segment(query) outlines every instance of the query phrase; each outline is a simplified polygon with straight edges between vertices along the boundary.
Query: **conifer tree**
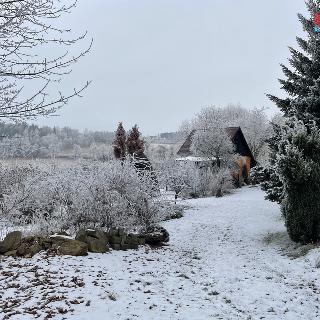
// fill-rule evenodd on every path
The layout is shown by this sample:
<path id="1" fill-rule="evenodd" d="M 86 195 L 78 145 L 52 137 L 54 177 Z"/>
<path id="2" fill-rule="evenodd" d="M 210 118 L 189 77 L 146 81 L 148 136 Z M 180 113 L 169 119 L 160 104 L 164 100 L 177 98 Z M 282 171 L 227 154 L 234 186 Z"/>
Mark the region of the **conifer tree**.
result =
<path id="1" fill-rule="evenodd" d="M 126 150 L 126 132 L 123 126 L 122 122 L 120 122 L 117 129 L 115 134 L 114 147 L 114 154 L 116 159 L 123 159 L 125 158 L 127 153 Z"/>
<path id="2" fill-rule="evenodd" d="M 138 154 L 140 154 L 144 152 L 144 142 L 141 138 L 141 134 L 137 125 L 134 125 L 130 131 L 127 138 L 126 143 L 127 150 L 129 155 Z"/>
<path id="3" fill-rule="evenodd" d="M 282 124 L 276 124 L 272 123 L 273 131 L 273 136 L 267 140 L 270 148 L 269 166 L 266 167 L 265 172 L 265 180 L 261 184 L 261 189 L 266 192 L 266 199 L 273 202 L 281 203 L 283 199 L 283 184 L 278 174 L 275 169 L 276 160 L 277 154 L 279 150 L 278 146 L 281 139 L 281 130 Z"/>
<path id="4" fill-rule="evenodd" d="M 275 164 L 276 171 L 283 185 L 283 200 L 281 204 L 281 208 L 285 221 L 288 233 L 291 239 L 297 242 L 305 243 L 318 241 L 320 238 L 320 200 L 319 196 L 320 192 L 320 131 L 313 120 L 307 124 L 295 119 L 290 118 L 285 125 L 282 126 L 281 139 L 279 142 L 279 149 Z"/>
<path id="5" fill-rule="evenodd" d="M 283 90 L 285 90 L 288 96 L 285 98 L 279 98 L 272 95 L 267 95 L 284 113 L 287 117 L 293 116 L 307 124 L 311 120 L 316 121 L 317 126 L 320 127 L 320 38 L 320 33 L 315 29 L 314 18 L 320 11 L 320 1 L 308 0 L 306 2 L 311 17 L 307 18 L 298 13 L 298 17 L 303 26 L 304 31 L 307 33 L 307 40 L 297 36 L 297 41 L 299 46 L 302 50 L 297 50 L 289 46 L 291 54 L 289 62 L 292 68 L 281 65 L 285 78 L 279 80 Z"/>
<path id="6" fill-rule="evenodd" d="M 269 180 L 263 186 L 267 192 L 267 197 L 280 203 L 289 236 L 294 241 L 306 243 L 320 240 L 320 200 L 319 196 L 320 190 L 320 35 L 314 23 L 314 18 L 320 11 L 320 5 L 318 1 L 307 0 L 306 3 L 310 13 L 310 18 L 306 18 L 301 15 L 298 16 L 308 36 L 306 40 L 298 37 L 297 41 L 302 51 L 290 48 L 291 54 L 290 60 L 291 70 L 282 64 L 282 69 L 287 79 L 279 80 L 287 94 L 287 98 L 280 98 L 270 95 L 268 96 L 283 112 L 286 119 L 285 123 L 274 127 L 274 137 L 270 139 L 271 155 L 269 173 Z"/>
<path id="7" fill-rule="evenodd" d="M 294 117 L 306 124 L 310 124 L 310 120 L 315 121 L 316 126 L 320 128 L 320 34 L 315 27 L 314 18 L 320 11 L 320 1 L 307 0 L 306 4 L 311 16 L 307 18 L 300 14 L 297 15 L 307 35 L 306 39 L 297 36 L 297 42 L 301 50 L 300 51 L 290 47 L 291 57 L 289 61 L 291 68 L 281 65 L 285 78 L 279 80 L 283 90 L 288 94 L 285 98 L 281 98 L 271 95 L 267 95 L 280 109 L 284 114 L 285 117 Z M 271 153 L 269 172 L 269 179 L 262 184 L 262 188 L 267 192 L 267 199 L 281 203 L 283 196 L 283 186 L 281 181 L 274 168 L 276 155 L 277 155 L 281 129 L 278 125 L 274 125 L 274 135 L 269 141 Z"/>

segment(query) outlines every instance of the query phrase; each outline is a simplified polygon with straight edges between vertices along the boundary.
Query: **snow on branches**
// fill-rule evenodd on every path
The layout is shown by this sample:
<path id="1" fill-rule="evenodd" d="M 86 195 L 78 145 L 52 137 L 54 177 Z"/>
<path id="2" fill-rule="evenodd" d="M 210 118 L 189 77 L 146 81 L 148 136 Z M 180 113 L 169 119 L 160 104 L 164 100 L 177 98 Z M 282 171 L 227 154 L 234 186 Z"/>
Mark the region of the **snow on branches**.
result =
<path id="1" fill-rule="evenodd" d="M 320 218 L 319 214 L 320 208 L 320 202 L 319 198 L 320 188 L 320 131 L 316 124 L 312 121 L 306 124 L 294 118 L 289 118 L 286 123 L 281 127 L 281 131 L 278 150 L 274 165 L 274 169 L 283 185 L 282 190 L 282 199 L 281 206 L 283 215 L 284 215 L 288 232 L 292 240 L 306 243 L 320 240 Z"/>
<path id="2" fill-rule="evenodd" d="M 12 1 L 0 0 L 0 40 L 1 44 L 0 51 L 0 118 L 18 120 L 33 118 L 40 115 L 48 115 L 67 103 L 69 99 L 80 94 L 89 84 L 88 82 L 80 88 L 66 94 L 59 92 L 56 98 L 49 99 L 50 84 L 59 82 L 63 76 L 71 73 L 73 65 L 81 58 L 89 52 L 91 44 L 84 50 L 74 55 L 69 51 L 75 44 L 86 37 L 86 32 L 76 37 L 71 37 L 71 30 L 59 27 L 59 22 L 64 14 L 68 13 L 76 6 L 77 0 L 18 0 Z M 23 91 L 24 86 L 31 87 L 39 87 L 27 98 Z"/>
<path id="3" fill-rule="evenodd" d="M 154 181 L 147 173 L 140 175 L 131 163 L 127 161 L 120 162 L 115 161 L 106 163 L 76 163 L 69 167 L 58 167 L 38 166 L 26 168 L 13 167 L 13 168 L 1 168 L 1 174 L 4 178 L 0 186 L 3 197 L 3 219 L 20 224 L 25 223 L 32 224 L 42 232 L 52 232 L 67 229 L 75 230 L 81 227 L 91 228 L 100 227 L 122 227 L 130 229 L 144 228 L 161 220 L 164 200 L 160 198 Z"/>

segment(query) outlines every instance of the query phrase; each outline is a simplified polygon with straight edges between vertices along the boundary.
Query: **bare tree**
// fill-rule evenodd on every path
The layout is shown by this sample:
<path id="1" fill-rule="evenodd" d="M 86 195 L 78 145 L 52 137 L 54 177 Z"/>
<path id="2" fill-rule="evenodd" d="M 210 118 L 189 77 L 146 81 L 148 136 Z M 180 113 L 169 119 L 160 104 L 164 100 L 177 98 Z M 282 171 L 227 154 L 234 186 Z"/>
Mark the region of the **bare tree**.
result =
<path id="1" fill-rule="evenodd" d="M 261 162 L 265 162 L 265 160 L 268 156 L 268 149 L 267 140 L 269 139 L 272 132 L 272 127 L 265 112 L 265 108 L 246 109 L 239 104 L 237 105 L 231 104 L 223 108 L 218 108 L 213 106 L 202 109 L 200 113 L 190 122 L 184 122 L 179 131 L 190 133 L 194 129 L 198 130 L 194 137 L 197 147 L 194 151 L 200 154 L 213 154 L 210 156 L 214 156 L 213 153 L 208 151 L 209 146 L 206 142 L 211 134 L 210 139 L 215 139 L 216 142 L 210 146 L 216 148 L 220 146 L 229 148 L 225 143 L 225 139 L 228 140 L 225 128 L 230 127 L 236 127 L 240 126 L 245 136 L 247 142 L 255 159 Z M 199 131 L 201 128 L 203 132 Z"/>
<path id="2" fill-rule="evenodd" d="M 183 120 L 183 121 L 179 127 L 178 131 L 179 137 L 180 140 L 182 141 L 186 139 L 189 135 L 192 130 L 193 130 L 195 126 L 194 122 L 194 118 L 191 122 L 191 120 Z"/>
<path id="3" fill-rule="evenodd" d="M 224 109 L 215 107 L 209 107 L 201 110 L 197 116 L 195 122 L 195 126 L 196 130 L 193 136 L 191 149 L 195 155 L 203 157 L 216 158 L 218 167 L 220 167 L 221 163 L 226 161 L 235 153 L 233 144 L 226 130 L 226 126 L 227 120 L 225 114 Z"/>
<path id="4" fill-rule="evenodd" d="M 72 71 L 71 66 L 75 63 L 90 50 L 92 42 L 87 49 L 74 56 L 67 49 L 86 37 L 86 33 L 76 37 L 67 38 L 72 31 L 56 26 L 64 14 L 68 13 L 77 5 L 77 0 L 0 0 L 0 118 L 15 120 L 34 118 L 41 115 L 49 115 L 67 103 L 69 99 L 80 94 L 89 84 L 88 82 L 82 87 L 67 94 L 58 93 L 56 98 L 49 98 L 49 85 L 54 82 L 59 82 L 64 75 L 68 74 Z M 38 88 L 27 98 L 24 92 L 25 86 Z M 57 53 L 61 48 L 64 52 Z"/>

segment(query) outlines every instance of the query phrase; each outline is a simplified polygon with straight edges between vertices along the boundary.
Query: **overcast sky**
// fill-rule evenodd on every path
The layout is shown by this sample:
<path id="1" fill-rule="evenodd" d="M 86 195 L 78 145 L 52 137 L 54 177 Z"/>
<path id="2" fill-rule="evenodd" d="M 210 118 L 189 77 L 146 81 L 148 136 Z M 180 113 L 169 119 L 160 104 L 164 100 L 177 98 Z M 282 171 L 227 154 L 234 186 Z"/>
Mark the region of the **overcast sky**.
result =
<path id="1" fill-rule="evenodd" d="M 296 46 L 295 37 L 303 32 L 297 18 L 297 12 L 305 13 L 306 9 L 303 0 L 97 0 L 79 0 L 79 5 L 68 17 L 67 22 L 70 27 L 79 32 L 85 30 L 94 38 L 94 45 L 90 54 L 79 62 L 74 68 L 73 74 L 65 80 L 63 87 L 67 91 L 87 80 L 92 80 L 92 84 L 85 93 L 83 99 L 74 99 L 58 113 L 61 116 L 40 120 L 36 123 L 43 125 L 69 126 L 80 129 L 106 130 L 113 131 L 119 121 L 123 121 L 128 129 L 137 122 L 144 135 L 177 130 L 182 120 L 189 119 L 205 105 L 225 105 L 229 103 L 240 103 L 247 108 L 266 106 L 270 113 L 277 111 L 266 97 L 265 93 L 280 93 L 277 78 L 281 77 L 280 62 L 285 62 L 289 55 L 287 45 Z"/>

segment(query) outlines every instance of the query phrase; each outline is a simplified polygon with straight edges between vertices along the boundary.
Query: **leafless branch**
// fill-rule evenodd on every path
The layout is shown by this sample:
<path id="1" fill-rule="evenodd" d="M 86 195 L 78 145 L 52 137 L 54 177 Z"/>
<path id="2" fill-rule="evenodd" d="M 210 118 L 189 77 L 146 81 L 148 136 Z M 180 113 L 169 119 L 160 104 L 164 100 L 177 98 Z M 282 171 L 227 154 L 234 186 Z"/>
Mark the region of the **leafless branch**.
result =
<path id="1" fill-rule="evenodd" d="M 87 54 L 92 46 L 92 41 L 86 49 L 76 55 L 72 55 L 67 49 L 64 53 L 53 57 L 49 54 L 45 56 L 40 56 L 35 52 L 41 52 L 50 49 L 50 53 L 55 52 L 50 48 L 57 47 L 63 48 L 74 45 L 88 36 L 86 32 L 79 36 L 70 38 L 71 30 L 58 27 L 54 25 L 63 15 L 69 13 L 77 4 L 77 0 L 0 0 L 0 118 L 22 120 L 28 118 L 32 118 L 42 115 L 48 116 L 64 105 L 73 97 L 78 96 L 88 87 L 89 82 L 80 88 L 66 95 L 60 93 L 57 99 L 51 99 L 48 93 L 50 84 L 54 82 L 60 82 L 61 78 L 72 71 L 72 65 Z M 33 81 L 38 85 L 43 82 L 40 88 L 27 99 L 21 98 L 25 81 Z"/>

